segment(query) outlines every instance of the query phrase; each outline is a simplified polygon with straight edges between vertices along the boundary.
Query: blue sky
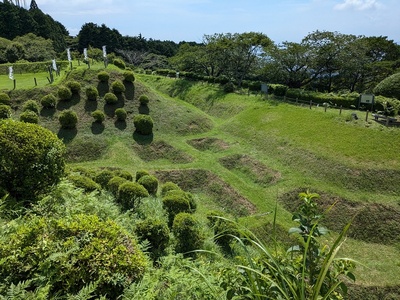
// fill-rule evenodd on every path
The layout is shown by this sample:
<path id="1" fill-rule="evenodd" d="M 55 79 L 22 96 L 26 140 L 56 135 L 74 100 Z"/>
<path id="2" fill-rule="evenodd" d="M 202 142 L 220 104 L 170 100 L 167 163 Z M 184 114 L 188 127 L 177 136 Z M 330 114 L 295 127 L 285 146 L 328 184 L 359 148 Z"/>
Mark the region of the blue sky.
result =
<path id="1" fill-rule="evenodd" d="M 309 33 L 318 30 L 337 31 L 341 33 L 370 36 L 386 36 L 400 45 L 400 0 L 247 0 L 130 0 L 126 1 L 118 0 L 72 0 L 68 1 L 52 0 L 35 0 L 40 9 L 64 25 L 69 31 L 71 35 L 76 35 L 84 24 L 90 22 L 116 29 L 123 35 L 136 36 L 140 34 L 146 38 L 150 38 L 162 40 L 201 42 L 204 34 L 225 33 L 240 33 L 252 31 L 264 33 L 278 44 L 284 41 L 298 42 Z M 26 0 L 27 6 L 31 2 Z"/>

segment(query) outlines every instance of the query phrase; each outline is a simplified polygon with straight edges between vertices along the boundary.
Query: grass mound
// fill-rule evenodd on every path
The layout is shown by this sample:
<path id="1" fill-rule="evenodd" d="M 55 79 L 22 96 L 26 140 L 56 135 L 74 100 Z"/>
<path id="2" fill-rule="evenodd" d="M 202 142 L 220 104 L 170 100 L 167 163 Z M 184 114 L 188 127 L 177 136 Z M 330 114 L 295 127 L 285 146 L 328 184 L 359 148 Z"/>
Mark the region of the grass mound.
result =
<path id="1" fill-rule="evenodd" d="M 400 243 L 400 237 L 398 233 L 400 230 L 400 210 L 392 206 L 376 203 L 363 203 L 353 202 L 330 194 L 316 192 L 321 196 L 319 201 L 321 212 L 327 209 L 334 204 L 333 208 L 329 211 L 322 223 L 331 230 L 340 231 L 354 217 L 352 224 L 349 231 L 349 237 L 359 240 L 371 243 L 377 243 L 387 245 L 392 245 Z M 300 203 L 298 197 L 298 193 L 306 189 L 297 189 L 281 196 L 280 200 L 288 211 L 294 212 L 299 207 Z"/>
<path id="2" fill-rule="evenodd" d="M 161 140 L 162 141 L 155 141 L 151 143 L 146 145 L 136 144 L 133 147 L 134 150 L 141 159 L 145 161 L 152 161 L 162 159 L 166 159 L 174 163 L 187 163 L 192 162 L 193 158 L 184 152 L 177 149 L 170 145 L 166 142 Z"/>
<path id="3" fill-rule="evenodd" d="M 66 158 L 67 162 L 73 163 L 87 161 L 92 161 L 96 160 L 100 158 L 107 152 L 108 146 L 106 142 L 103 138 L 94 136 L 81 136 L 83 137 L 78 137 L 74 139 L 67 145 Z"/>
<path id="4" fill-rule="evenodd" d="M 225 150 L 229 148 L 229 144 L 224 141 L 220 139 L 214 138 L 210 138 L 206 137 L 204 138 L 203 138 L 188 140 L 187 143 L 198 150 L 203 151 L 207 151 L 207 150 L 215 152 L 221 151 Z"/>
<path id="5" fill-rule="evenodd" d="M 172 181 L 184 190 L 194 192 L 202 192 L 214 199 L 215 203 L 217 203 L 225 210 L 235 216 L 245 216 L 256 212 L 256 208 L 249 200 L 242 196 L 232 187 L 216 175 L 210 171 L 199 169 L 188 169 L 186 170 L 162 170 L 156 171 L 156 177 L 162 182 Z"/>
<path id="6" fill-rule="evenodd" d="M 247 155 L 235 154 L 226 157 L 222 157 L 219 161 L 223 166 L 229 170 L 233 170 L 238 171 L 242 175 L 251 179 L 253 182 L 262 186 L 265 186 L 276 183 L 281 177 L 280 173 L 267 167 L 267 166 L 255 159 Z"/>

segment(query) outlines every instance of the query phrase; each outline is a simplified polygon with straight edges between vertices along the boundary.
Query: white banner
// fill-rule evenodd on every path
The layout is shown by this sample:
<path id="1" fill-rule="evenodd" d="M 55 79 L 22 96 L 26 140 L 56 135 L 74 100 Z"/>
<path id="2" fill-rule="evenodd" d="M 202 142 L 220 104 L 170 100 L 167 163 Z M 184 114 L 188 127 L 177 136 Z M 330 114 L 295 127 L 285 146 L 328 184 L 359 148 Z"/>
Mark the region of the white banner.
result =
<path id="1" fill-rule="evenodd" d="M 71 59 L 70 48 L 67 48 L 67 57 L 69 62 L 71 62 Z"/>
<path id="2" fill-rule="evenodd" d="M 106 58 L 107 56 L 106 50 L 106 46 L 104 46 L 106 45 L 102 46 L 103 52 L 103 57 Z"/>
<path id="3" fill-rule="evenodd" d="M 52 67 L 56 72 L 57 70 L 56 60 L 54 58 L 52 61 Z"/>
<path id="4" fill-rule="evenodd" d="M 9 77 L 12 81 L 14 79 L 13 72 L 13 68 L 11 65 L 9 68 Z"/>
<path id="5" fill-rule="evenodd" d="M 84 48 L 83 50 L 84 56 L 84 60 L 88 60 L 87 48 Z"/>

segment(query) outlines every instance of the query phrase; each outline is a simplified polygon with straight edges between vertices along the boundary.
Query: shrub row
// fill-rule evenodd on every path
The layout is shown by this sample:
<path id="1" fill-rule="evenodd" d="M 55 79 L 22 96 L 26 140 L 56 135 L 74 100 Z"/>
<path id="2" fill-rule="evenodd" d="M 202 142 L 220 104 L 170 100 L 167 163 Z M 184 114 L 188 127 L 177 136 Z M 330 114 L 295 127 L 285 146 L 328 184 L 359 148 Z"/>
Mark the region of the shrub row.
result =
<path id="1" fill-rule="evenodd" d="M 44 62 L 37 62 L 15 63 L 13 64 L 13 68 L 14 74 L 31 73 L 45 72 L 48 71 L 48 67 L 52 65 L 52 61 L 48 61 Z M 8 74 L 10 64 L 0 64 L 0 74 Z M 69 66 L 69 62 L 67 61 L 57 61 L 57 66 L 61 69 L 67 69 Z"/>

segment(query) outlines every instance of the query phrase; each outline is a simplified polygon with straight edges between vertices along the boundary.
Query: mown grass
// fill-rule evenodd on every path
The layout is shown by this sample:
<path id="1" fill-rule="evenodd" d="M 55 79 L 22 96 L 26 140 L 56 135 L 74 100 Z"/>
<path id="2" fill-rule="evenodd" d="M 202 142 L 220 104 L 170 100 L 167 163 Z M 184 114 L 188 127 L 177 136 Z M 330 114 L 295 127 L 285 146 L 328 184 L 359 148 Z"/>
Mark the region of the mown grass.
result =
<path id="1" fill-rule="evenodd" d="M 255 95 L 241 94 L 224 94 L 219 86 L 201 83 L 137 74 L 134 86 L 124 95 L 121 104 L 128 112 L 126 123 L 117 123 L 113 115 L 113 108 L 106 105 L 102 99 L 94 103 L 87 103 L 82 91 L 79 99 L 69 107 L 79 113 L 78 129 L 70 131 L 61 130 L 57 118 L 59 110 L 41 113 L 40 124 L 58 134 L 67 143 L 70 165 L 94 168 L 117 167 L 134 173 L 138 170 L 145 169 L 165 180 L 173 178 L 196 194 L 199 204 L 199 211 L 205 213 L 208 208 L 234 211 L 237 203 L 249 203 L 253 206 L 247 211 L 241 205 L 240 221 L 254 230 L 267 240 L 269 231 L 261 228 L 266 224 L 273 224 L 273 211 L 278 204 L 278 226 L 287 229 L 293 225 L 290 212 L 278 198 L 299 190 L 321 191 L 359 204 L 374 203 L 396 206 L 399 201 L 400 187 L 400 162 L 396 145 L 400 144 L 399 128 L 388 128 L 372 121 L 365 122 L 365 113 L 357 112 L 360 120 L 349 122 L 351 112 L 331 109 L 299 107 Z M 356 274 L 360 283 L 371 285 L 399 285 L 400 263 L 393 264 L 393 257 L 400 257 L 399 245 L 382 245 L 349 238 L 344 254 L 355 258 L 369 268 L 360 267 Z M 103 67 L 94 65 L 90 70 L 82 66 L 66 74 L 63 80 L 80 80 L 83 91 L 86 85 L 99 85 L 95 75 Z M 135 134 L 133 115 L 146 112 L 154 119 L 153 136 L 145 137 Z M 54 92 L 55 87 L 46 87 L 47 90 L 37 89 L 17 90 L 12 92 L 16 117 L 20 112 L 21 105 L 26 98 L 38 99 L 44 92 Z M 96 109 L 102 109 L 108 116 L 101 126 L 94 124 L 90 113 Z M 139 106 L 138 97 L 143 94 L 149 95 L 149 104 L 146 108 Z M 111 80 L 121 77 L 120 71 L 110 67 Z M 391 254 L 377 256 L 375 250 Z M 109 87 L 101 86 L 103 94 Z M 236 202 L 231 199 L 239 199 L 243 202 Z"/>

